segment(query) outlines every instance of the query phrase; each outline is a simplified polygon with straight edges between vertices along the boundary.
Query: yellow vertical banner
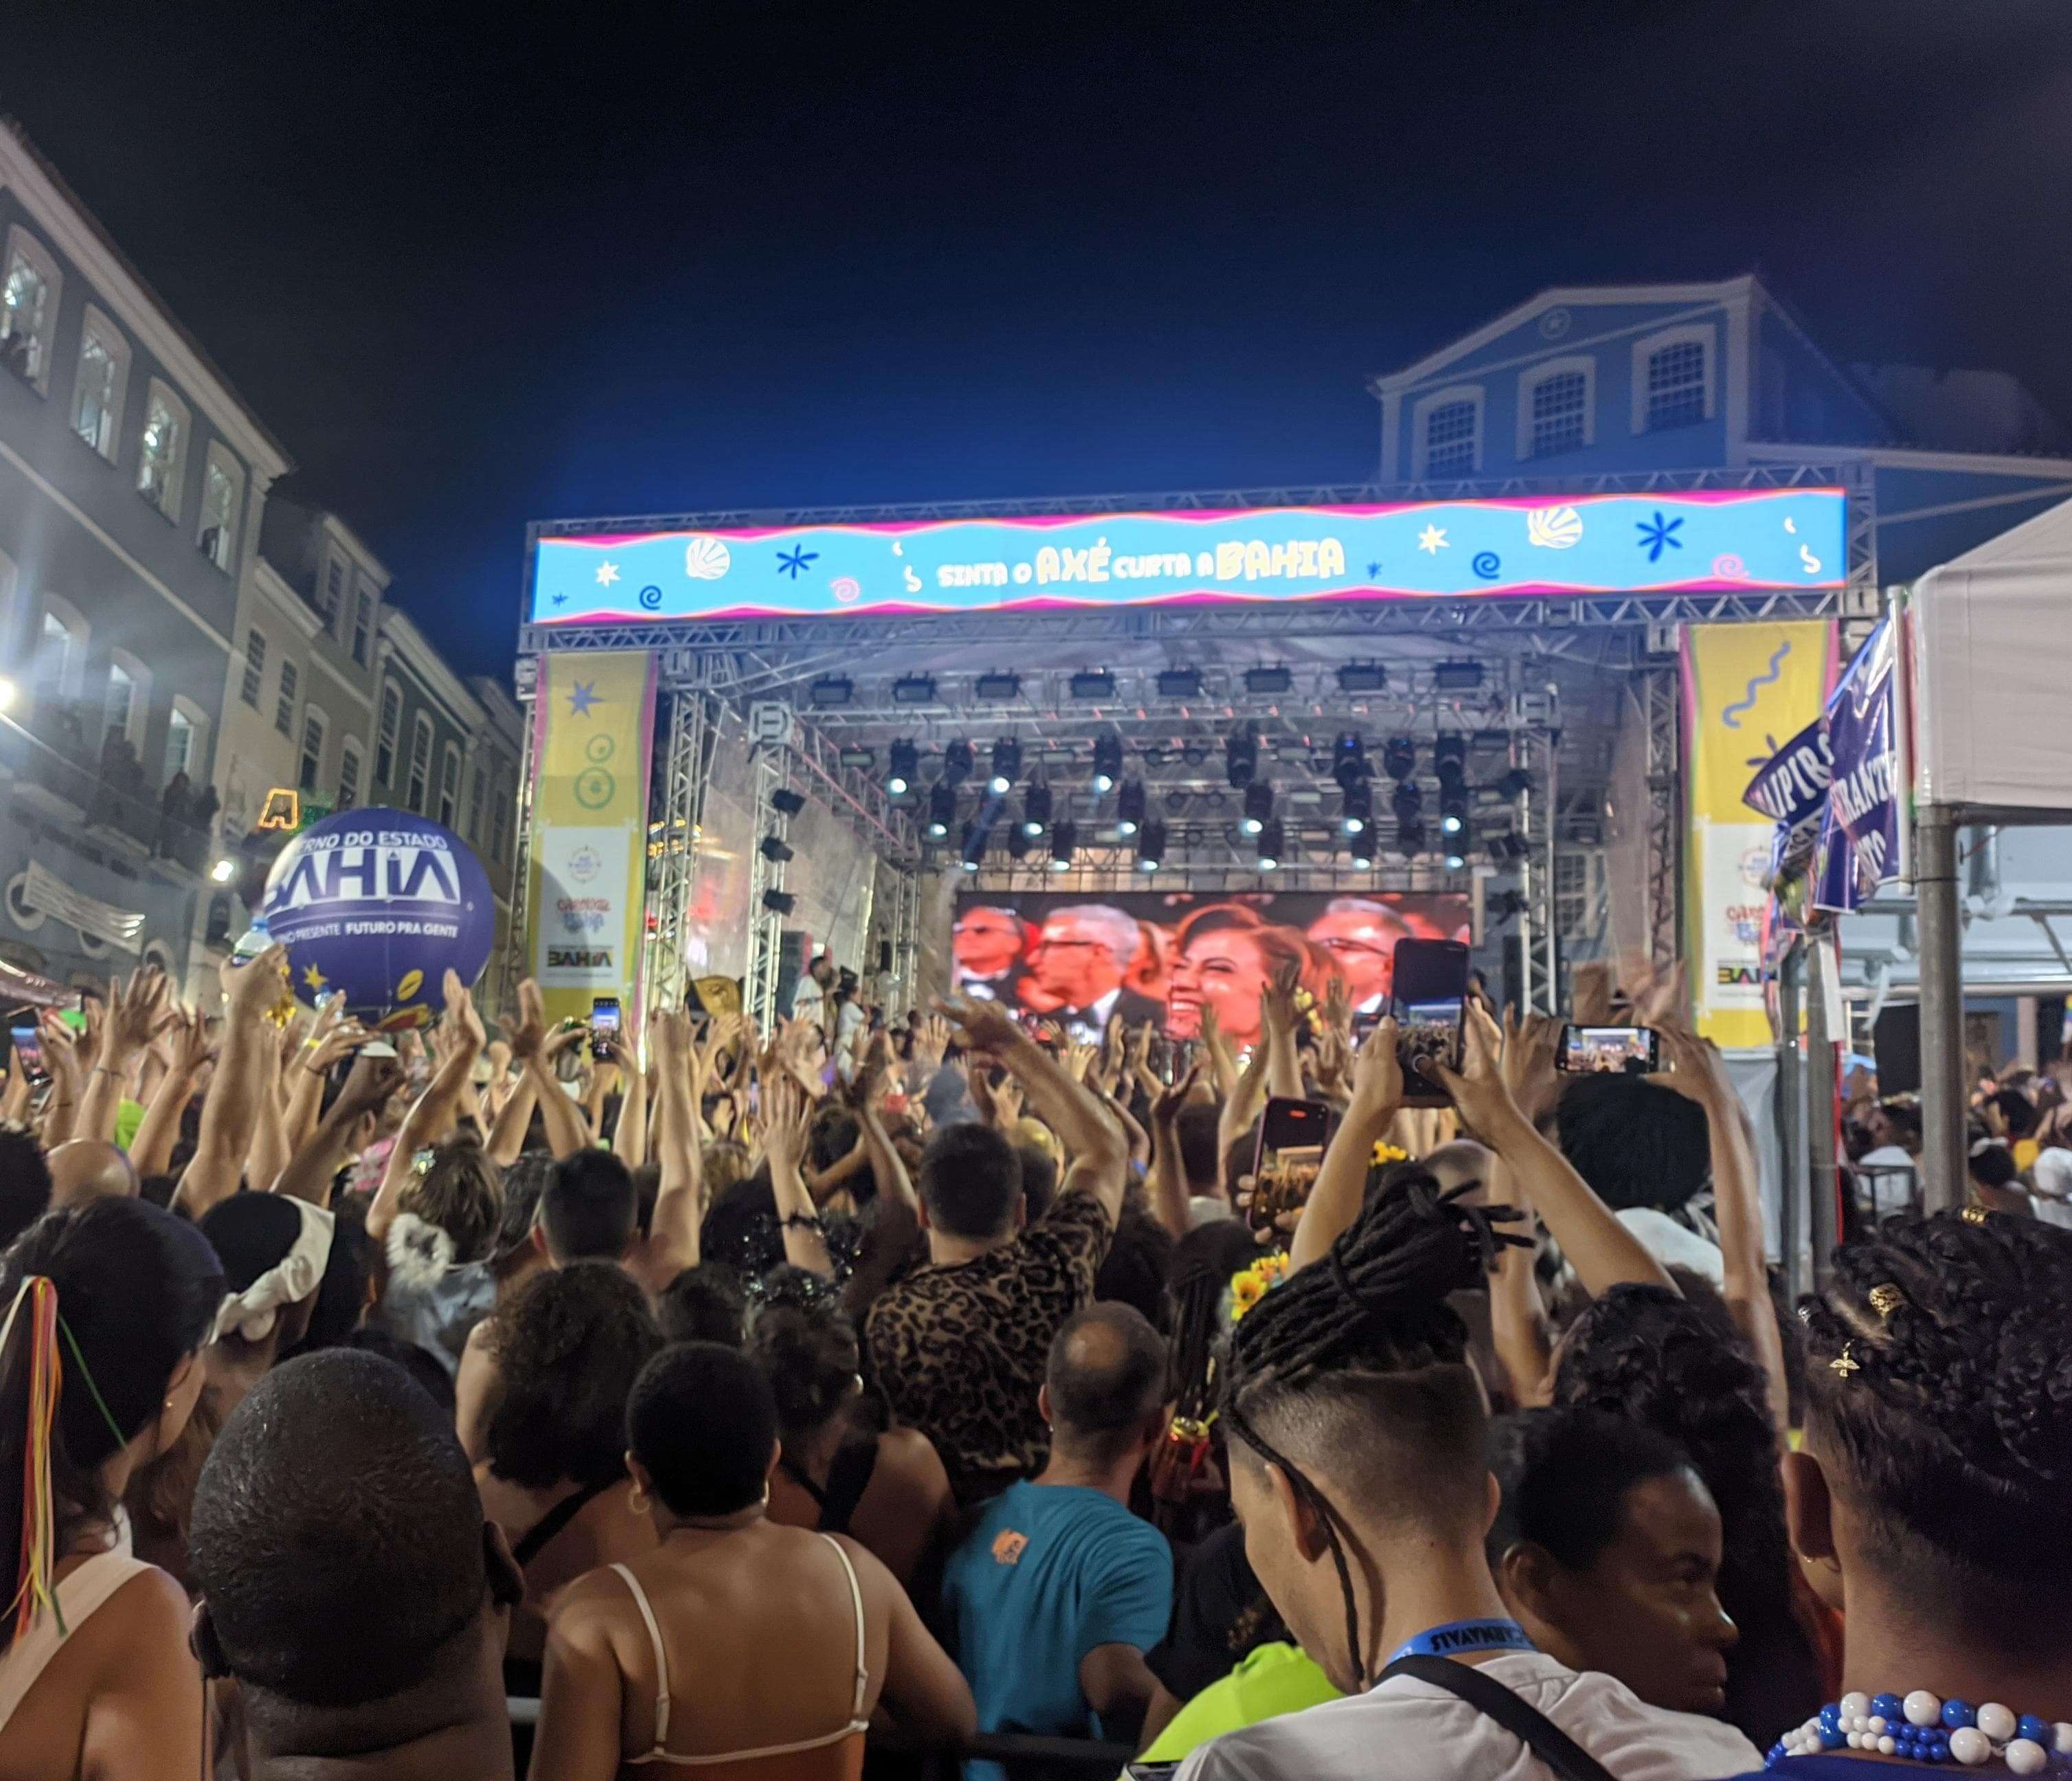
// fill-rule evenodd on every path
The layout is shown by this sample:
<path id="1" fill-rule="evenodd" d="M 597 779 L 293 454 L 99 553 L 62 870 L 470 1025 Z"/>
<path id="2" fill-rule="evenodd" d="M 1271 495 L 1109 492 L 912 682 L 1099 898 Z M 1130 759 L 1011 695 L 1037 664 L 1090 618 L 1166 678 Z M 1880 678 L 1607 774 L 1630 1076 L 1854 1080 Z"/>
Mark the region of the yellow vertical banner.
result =
<path id="1" fill-rule="evenodd" d="M 528 956 L 551 1022 L 573 1016 L 587 1021 L 595 997 L 619 997 L 628 1026 L 637 1019 L 643 933 L 648 811 L 656 690 L 656 656 L 645 651 L 585 653 L 549 651 L 543 655 L 534 714 L 534 778 L 528 908 Z"/>
<path id="2" fill-rule="evenodd" d="M 1774 1043 L 1761 980 L 1762 936 L 1773 825 L 1742 801 L 1749 781 L 1781 747 L 1819 716 L 1836 675 L 1837 638 L 1830 621 L 1691 624 L 1684 627 L 1683 651 L 1687 842 L 1685 860 L 1686 957 L 1698 1030 L 1724 1047 L 1759 1047 Z"/>

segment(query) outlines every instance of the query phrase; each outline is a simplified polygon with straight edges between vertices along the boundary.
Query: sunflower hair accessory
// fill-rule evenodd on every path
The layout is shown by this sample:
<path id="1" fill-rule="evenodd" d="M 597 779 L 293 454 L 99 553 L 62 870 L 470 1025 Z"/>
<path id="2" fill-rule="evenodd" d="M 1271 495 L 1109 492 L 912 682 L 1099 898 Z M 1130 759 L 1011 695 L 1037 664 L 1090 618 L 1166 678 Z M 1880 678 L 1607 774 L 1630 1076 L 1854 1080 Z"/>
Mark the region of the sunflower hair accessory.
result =
<path id="1" fill-rule="evenodd" d="M 1384 1140 L 1377 1140 L 1373 1147 L 1371 1157 L 1371 1166 L 1379 1167 L 1395 1162 L 1409 1161 L 1409 1152 Z"/>
<path id="2" fill-rule="evenodd" d="M 1288 1271 L 1287 1257 L 1276 1252 L 1263 1257 L 1231 1277 L 1230 1289 L 1231 1296 L 1231 1319 L 1234 1322 L 1240 1320 L 1271 1289 L 1285 1278 Z"/>
<path id="3" fill-rule="evenodd" d="M 1975 1226 L 1981 1226 L 1986 1224 L 1988 1214 L 1986 1207 L 1976 1203 L 1967 1204 L 1962 1210 L 1960 1215 L 1963 1221 Z"/>

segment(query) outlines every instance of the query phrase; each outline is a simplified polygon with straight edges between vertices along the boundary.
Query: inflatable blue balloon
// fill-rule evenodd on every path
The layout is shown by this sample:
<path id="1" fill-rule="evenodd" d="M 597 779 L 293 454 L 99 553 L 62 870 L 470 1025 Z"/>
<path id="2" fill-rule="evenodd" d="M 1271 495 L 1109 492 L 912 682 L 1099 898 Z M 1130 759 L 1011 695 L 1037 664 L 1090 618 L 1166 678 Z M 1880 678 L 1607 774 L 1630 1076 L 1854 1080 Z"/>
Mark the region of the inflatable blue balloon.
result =
<path id="1" fill-rule="evenodd" d="M 314 824 L 288 842 L 269 874 L 260 916 L 270 938 L 286 944 L 294 993 L 307 1004 L 343 990 L 347 1013 L 367 1025 L 396 1029 L 430 1024 L 443 1009 L 442 976 L 450 968 L 470 986 L 480 977 L 493 945 L 495 908 L 486 874 L 469 848 L 443 826 L 409 812 L 378 808 L 338 812 Z"/>

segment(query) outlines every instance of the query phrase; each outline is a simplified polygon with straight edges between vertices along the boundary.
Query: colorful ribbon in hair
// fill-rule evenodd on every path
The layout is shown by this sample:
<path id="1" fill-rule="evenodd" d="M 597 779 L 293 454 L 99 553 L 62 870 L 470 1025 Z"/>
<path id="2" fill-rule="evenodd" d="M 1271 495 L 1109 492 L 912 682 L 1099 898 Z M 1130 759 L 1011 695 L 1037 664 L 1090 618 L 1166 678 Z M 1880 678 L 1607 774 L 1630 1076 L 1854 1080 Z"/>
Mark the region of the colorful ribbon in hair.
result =
<path id="1" fill-rule="evenodd" d="M 28 1303 L 27 1413 L 24 1438 L 18 1588 L 8 1607 L 14 1615 L 14 1639 L 21 1639 L 46 1607 L 56 1617 L 61 1634 L 67 1631 L 55 1593 L 56 1517 L 51 1466 L 51 1444 L 62 1384 L 56 1285 L 45 1276 L 25 1277 L 0 1330 L 0 1359 L 3 1359 L 25 1301 Z"/>

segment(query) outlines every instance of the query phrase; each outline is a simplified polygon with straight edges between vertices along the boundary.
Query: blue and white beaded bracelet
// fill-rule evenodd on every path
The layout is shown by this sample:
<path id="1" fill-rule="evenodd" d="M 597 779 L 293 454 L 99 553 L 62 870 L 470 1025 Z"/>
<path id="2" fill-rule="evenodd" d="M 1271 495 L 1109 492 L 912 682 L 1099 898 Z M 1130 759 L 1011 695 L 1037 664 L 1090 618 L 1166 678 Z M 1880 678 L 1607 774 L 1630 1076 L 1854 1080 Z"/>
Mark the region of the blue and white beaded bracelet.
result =
<path id="1" fill-rule="evenodd" d="M 1958 1698 L 1944 1701 L 1926 1689 L 1906 1694 L 1851 1693 L 1782 1738 L 1768 1753 L 1767 1765 L 1774 1767 L 1790 1758 L 1849 1748 L 1934 1764 L 1949 1762 L 1977 1767 L 1997 1756 L 2017 1776 L 2072 1769 L 2072 1721 L 2051 1721 L 1990 1701 L 1975 1708 Z"/>

